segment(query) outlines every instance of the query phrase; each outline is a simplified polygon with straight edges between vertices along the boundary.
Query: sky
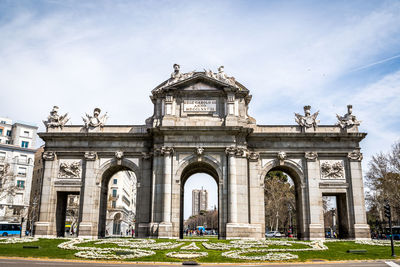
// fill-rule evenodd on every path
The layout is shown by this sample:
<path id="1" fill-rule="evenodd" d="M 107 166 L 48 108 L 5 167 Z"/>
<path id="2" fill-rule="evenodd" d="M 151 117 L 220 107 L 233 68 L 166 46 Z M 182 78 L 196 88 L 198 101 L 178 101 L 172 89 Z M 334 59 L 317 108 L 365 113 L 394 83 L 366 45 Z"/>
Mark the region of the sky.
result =
<path id="1" fill-rule="evenodd" d="M 369 133 L 361 145 L 364 154 L 363 169 L 365 174 L 372 155 L 387 151 L 400 135 L 400 1 L 369 0 L 355 1 L 178 1 L 70 1 L 66 0 L 30 1 L 0 0 L 0 116 L 35 123 L 44 131 L 42 120 L 46 118 L 53 105 L 59 105 L 61 113 L 68 112 L 73 124 L 83 124 L 81 116 L 97 107 L 109 113 L 108 124 L 143 124 L 145 119 L 152 115 L 152 104 L 149 98 L 151 90 L 169 77 L 174 63 L 180 63 L 182 72 L 207 69 L 217 70 L 218 66 L 224 65 L 226 73 L 247 87 L 253 96 L 248 113 L 261 124 L 295 125 L 294 112 L 302 112 L 304 105 L 312 105 L 312 112 L 319 110 L 321 124 L 335 124 L 336 113 L 344 115 L 347 104 L 353 104 L 353 113 L 361 122 L 360 131 Z"/>

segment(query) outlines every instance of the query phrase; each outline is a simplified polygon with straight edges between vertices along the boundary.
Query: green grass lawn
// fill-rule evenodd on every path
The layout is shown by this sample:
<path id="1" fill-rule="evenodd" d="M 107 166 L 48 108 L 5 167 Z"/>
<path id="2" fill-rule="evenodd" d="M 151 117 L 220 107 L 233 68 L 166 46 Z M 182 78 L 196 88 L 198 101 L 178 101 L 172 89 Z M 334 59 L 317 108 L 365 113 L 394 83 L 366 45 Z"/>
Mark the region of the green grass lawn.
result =
<path id="1" fill-rule="evenodd" d="M 330 249 L 321 251 L 310 251 L 288 252 L 299 256 L 299 258 L 292 261 L 333 260 L 361 260 L 384 259 L 389 259 L 391 255 L 390 246 L 376 246 L 357 244 L 352 241 L 344 241 L 342 242 L 326 242 L 325 245 Z M 76 259 L 85 260 L 74 256 L 77 250 L 66 250 L 58 248 L 57 245 L 68 240 L 62 239 L 41 239 L 35 242 L 12 244 L 1 244 L 0 238 L 0 256 L 19 257 L 25 257 L 61 259 Z M 206 249 L 201 242 L 195 241 L 196 245 L 202 249 L 198 251 L 208 252 L 208 256 L 198 258 L 196 261 L 201 262 L 250 262 L 248 261 L 228 258 L 221 255 L 225 250 L 216 250 Z M 141 261 L 164 262 L 180 262 L 185 260 L 167 257 L 166 253 L 180 250 L 180 248 L 166 250 L 154 250 L 156 254 L 146 257 L 125 260 L 128 261 Z M 119 247 L 115 244 L 101 244 L 99 245 L 93 244 L 97 241 L 90 241 L 77 245 L 87 247 L 93 246 L 105 248 L 112 247 Z M 288 248 L 295 249 L 308 247 L 306 245 L 300 244 L 292 244 L 292 246 L 273 245 L 269 245 L 267 249 L 276 248 Z M 359 254 L 347 253 L 347 250 L 358 250 L 363 249 L 368 251 L 363 254 Z M 207 237 L 208 242 L 214 242 L 229 243 L 229 240 L 218 240 L 214 238 Z M 157 239 L 156 242 L 181 242 L 179 241 L 165 239 Z M 39 246 L 39 249 L 23 248 L 24 245 L 31 246 Z M 396 255 L 400 255 L 400 247 L 396 247 L 395 250 Z M 242 255 L 256 255 L 253 253 L 248 253 Z M 190 244 L 190 242 L 185 242 L 184 246 Z M 262 247 L 253 247 L 257 249 Z"/>

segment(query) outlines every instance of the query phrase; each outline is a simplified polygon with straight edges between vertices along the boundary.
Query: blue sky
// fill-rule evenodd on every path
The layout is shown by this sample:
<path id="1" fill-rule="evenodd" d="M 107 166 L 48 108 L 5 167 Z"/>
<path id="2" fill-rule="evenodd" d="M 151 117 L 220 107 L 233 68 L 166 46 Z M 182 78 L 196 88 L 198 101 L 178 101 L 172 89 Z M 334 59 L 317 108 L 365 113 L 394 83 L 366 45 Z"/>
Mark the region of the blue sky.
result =
<path id="1" fill-rule="evenodd" d="M 353 112 L 362 122 L 360 129 L 369 135 L 360 145 L 365 156 L 364 172 L 371 155 L 388 149 L 400 137 L 400 1 L 163 1 L 24 1 L 0 0 L 0 87 L 2 94 L 0 101 L 0 116 L 37 123 L 43 129 L 41 122 L 54 104 L 59 105 L 62 112 L 69 112 L 73 124 L 82 124 L 81 116 L 99 106 L 110 115 L 109 124 L 142 124 L 152 113 L 152 105 L 148 97 L 154 87 L 170 76 L 173 63 L 180 63 L 182 71 L 210 69 L 215 71 L 219 65 L 224 65 L 227 74 L 233 76 L 251 90 L 253 97 L 249 112 L 261 124 L 294 124 L 294 112 L 300 112 L 305 104 L 311 105 L 313 111 L 319 110 L 321 124 L 335 124 L 335 113 L 345 114 L 347 104 L 353 104 Z"/>

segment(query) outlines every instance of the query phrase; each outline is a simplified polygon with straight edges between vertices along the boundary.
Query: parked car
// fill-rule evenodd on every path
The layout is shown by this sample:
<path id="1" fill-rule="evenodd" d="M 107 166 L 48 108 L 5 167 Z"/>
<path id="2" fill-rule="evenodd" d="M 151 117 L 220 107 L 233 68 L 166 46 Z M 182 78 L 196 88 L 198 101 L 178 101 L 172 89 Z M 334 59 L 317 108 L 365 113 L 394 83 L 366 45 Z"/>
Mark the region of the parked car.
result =
<path id="1" fill-rule="evenodd" d="M 280 232 L 278 231 L 269 231 L 271 232 L 266 232 L 265 236 L 268 238 L 280 237 L 282 236 Z"/>

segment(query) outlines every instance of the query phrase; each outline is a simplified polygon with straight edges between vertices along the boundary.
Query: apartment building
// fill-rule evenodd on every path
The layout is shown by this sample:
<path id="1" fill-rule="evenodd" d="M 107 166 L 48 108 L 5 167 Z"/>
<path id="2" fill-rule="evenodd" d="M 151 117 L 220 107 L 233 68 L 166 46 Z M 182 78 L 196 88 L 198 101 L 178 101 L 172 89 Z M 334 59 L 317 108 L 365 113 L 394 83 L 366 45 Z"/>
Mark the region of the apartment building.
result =
<path id="1" fill-rule="evenodd" d="M 208 208 L 208 192 L 202 188 L 203 189 L 198 189 L 192 190 L 192 216 L 200 214 L 200 211 L 204 210 L 205 212 Z"/>
<path id="2" fill-rule="evenodd" d="M 35 147 L 37 127 L 36 126 L 18 122 L 14 123 L 11 119 L 0 117 L 0 175 L 1 179 L 0 184 L 0 222 L 16 223 L 23 221 L 23 230 L 26 230 L 26 220 L 28 212 L 32 180 L 32 176 L 34 165 L 34 156 L 36 151 Z"/>
<path id="3" fill-rule="evenodd" d="M 108 193 L 107 218 L 106 221 L 106 235 L 110 236 L 115 235 L 130 235 L 132 230 L 134 230 L 136 209 L 136 192 L 137 180 L 135 174 L 131 171 L 120 171 L 111 177 L 109 184 Z"/>

